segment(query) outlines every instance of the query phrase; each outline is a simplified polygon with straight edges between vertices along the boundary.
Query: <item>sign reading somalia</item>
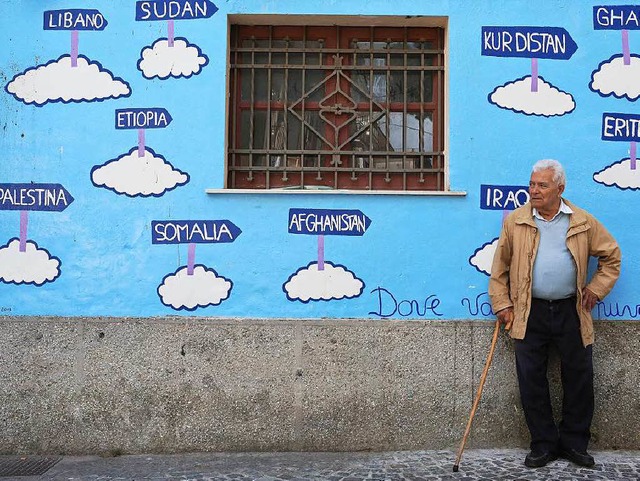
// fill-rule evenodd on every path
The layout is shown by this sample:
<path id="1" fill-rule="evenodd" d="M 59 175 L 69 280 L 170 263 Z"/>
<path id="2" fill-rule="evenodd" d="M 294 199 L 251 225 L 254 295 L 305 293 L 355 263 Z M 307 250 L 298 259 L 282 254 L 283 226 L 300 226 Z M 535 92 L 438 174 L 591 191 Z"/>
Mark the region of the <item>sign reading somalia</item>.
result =
<path id="1" fill-rule="evenodd" d="M 0 210 L 41 211 L 55 211 L 60 212 L 66 209 L 74 200 L 70 193 L 60 184 L 29 184 L 0 184 Z"/>
<path id="2" fill-rule="evenodd" d="M 577 51 L 577 45 L 570 35 L 564 28 L 556 27 L 513 27 L 483 26 L 482 31 L 482 55 L 486 56 L 509 57 L 520 57 L 542 59 L 556 59 L 567 60 Z"/>
<path id="3" fill-rule="evenodd" d="M 234 224 L 228 220 L 167 220 L 165 221 L 152 221 L 152 244 L 207 243 L 230 243 L 235 241 L 242 231 Z"/>
<path id="4" fill-rule="evenodd" d="M 213 3 L 208 0 L 156 0 L 152 1 L 136 1 L 136 21 L 152 21 L 192 19 L 209 18 L 218 11 L 218 7 Z"/>
<path id="5" fill-rule="evenodd" d="M 296 208 L 289 210 L 288 232 L 293 234 L 322 235 L 362 236 L 370 225 L 372 221 L 359 210 L 335 210 L 301 209 Z"/>

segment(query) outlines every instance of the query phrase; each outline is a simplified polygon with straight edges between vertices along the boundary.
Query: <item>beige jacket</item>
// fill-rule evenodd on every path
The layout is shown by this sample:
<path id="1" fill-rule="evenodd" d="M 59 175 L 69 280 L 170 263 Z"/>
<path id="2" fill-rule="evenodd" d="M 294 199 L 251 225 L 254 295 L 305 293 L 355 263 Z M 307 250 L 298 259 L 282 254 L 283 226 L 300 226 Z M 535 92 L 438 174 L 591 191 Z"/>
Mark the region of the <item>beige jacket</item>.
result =
<path id="1" fill-rule="evenodd" d="M 512 212 L 505 220 L 493 261 L 489 287 L 489 293 L 494 313 L 511 306 L 514 310 L 514 321 L 510 332 L 514 339 L 524 339 L 531 305 L 532 273 L 540 237 L 533 216 L 531 203 L 528 203 Z M 582 307 L 582 288 L 586 286 L 590 290 L 601 300 L 610 292 L 619 276 L 621 261 L 621 252 L 615 240 L 604 227 L 591 214 L 563 199 L 572 210 L 567 236 L 567 246 L 574 260 L 577 269 L 577 311 L 580 319 L 582 340 L 586 347 L 594 342 L 592 314 Z M 598 267 L 591 280 L 587 282 L 588 260 L 590 256 L 598 257 Z"/>

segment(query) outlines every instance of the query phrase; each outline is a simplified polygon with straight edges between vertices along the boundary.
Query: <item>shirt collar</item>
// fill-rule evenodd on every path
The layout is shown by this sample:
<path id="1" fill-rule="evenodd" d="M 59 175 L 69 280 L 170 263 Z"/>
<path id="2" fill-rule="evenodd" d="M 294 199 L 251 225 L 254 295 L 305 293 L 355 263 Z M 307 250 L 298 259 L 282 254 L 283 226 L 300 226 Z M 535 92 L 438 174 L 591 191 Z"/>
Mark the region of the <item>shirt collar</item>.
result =
<path id="1" fill-rule="evenodd" d="M 573 210 L 566 204 L 562 198 L 561 199 L 560 206 L 558 211 L 550 221 L 554 219 L 561 213 L 569 215 L 573 213 Z M 542 216 L 537 210 L 536 208 L 533 208 L 533 216 L 539 219 L 546 221 L 548 221 L 542 217 Z"/>

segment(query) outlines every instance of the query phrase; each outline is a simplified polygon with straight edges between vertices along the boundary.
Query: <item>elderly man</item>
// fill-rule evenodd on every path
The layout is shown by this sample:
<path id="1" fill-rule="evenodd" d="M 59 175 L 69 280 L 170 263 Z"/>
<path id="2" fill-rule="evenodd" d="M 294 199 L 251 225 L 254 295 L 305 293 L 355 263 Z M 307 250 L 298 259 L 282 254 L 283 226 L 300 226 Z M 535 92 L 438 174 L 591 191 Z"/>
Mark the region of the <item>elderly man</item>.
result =
<path id="1" fill-rule="evenodd" d="M 552 160 L 540 160 L 533 167 L 529 185 L 530 202 L 516 210 L 505 220 L 493 261 L 489 289 L 493 310 L 515 340 L 516 365 L 522 405 L 531 437 L 531 452 L 525 457 L 525 465 L 532 468 L 541 467 L 561 456 L 581 466 L 594 467 L 594 459 L 587 452 L 594 406 L 592 357 L 593 327 L 591 312 L 596 303 L 609 293 L 619 276 L 621 260 L 620 250 L 615 240 L 593 216 L 561 197 L 566 183 L 564 170 L 559 162 Z M 560 355 L 563 396 L 561 423 L 557 427 L 553 418 L 547 375 L 548 353 L 551 345 L 556 345 Z M 598 257 L 598 267 L 590 282 L 587 278 L 589 256 Z"/>

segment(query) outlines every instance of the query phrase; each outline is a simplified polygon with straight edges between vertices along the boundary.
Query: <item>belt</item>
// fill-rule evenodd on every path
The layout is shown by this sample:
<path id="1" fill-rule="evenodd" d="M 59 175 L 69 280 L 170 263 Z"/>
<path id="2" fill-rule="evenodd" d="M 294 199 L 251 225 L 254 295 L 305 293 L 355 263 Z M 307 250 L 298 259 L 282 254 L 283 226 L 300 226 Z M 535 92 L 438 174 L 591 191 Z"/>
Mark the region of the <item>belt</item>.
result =
<path id="1" fill-rule="evenodd" d="M 537 298 L 532 298 L 532 301 L 543 304 L 549 307 L 566 303 L 571 303 L 575 304 L 577 301 L 577 296 L 571 296 L 566 298 L 549 300 L 545 299 Z"/>

